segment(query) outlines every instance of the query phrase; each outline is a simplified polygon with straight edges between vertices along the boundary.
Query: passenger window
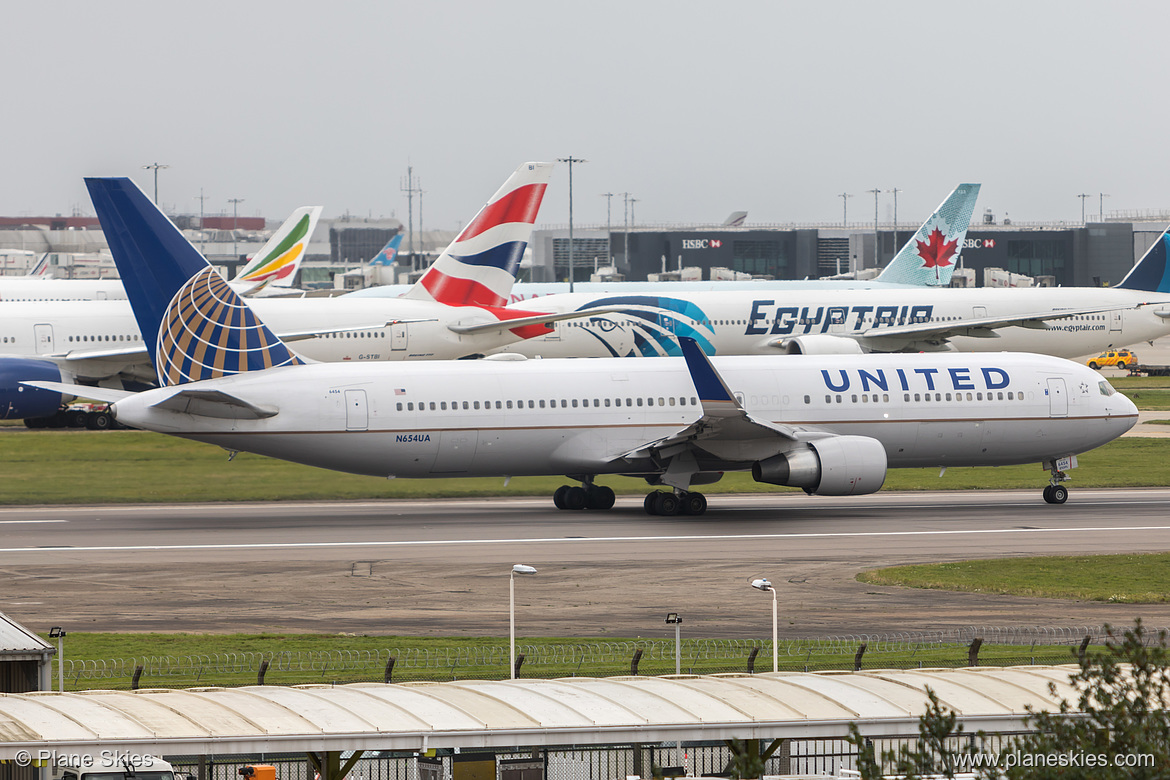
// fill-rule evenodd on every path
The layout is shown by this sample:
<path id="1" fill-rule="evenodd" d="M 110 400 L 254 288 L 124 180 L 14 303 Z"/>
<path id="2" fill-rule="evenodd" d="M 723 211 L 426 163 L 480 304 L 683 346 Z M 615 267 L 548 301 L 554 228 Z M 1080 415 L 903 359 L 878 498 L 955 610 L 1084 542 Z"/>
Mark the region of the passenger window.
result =
<path id="1" fill-rule="evenodd" d="M 842 395 L 838 394 L 837 396 L 836 394 L 836 402 L 838 403 L 842 403 Z"/>
<path id="2" fill-rule="evenodd" d="M 578 407 L 578 403 L 577 399 L 573 399 L 572 401 L 572 405 L 573 409 Z"/>
<path id="3" fill-rule="evenodd" d="M 605 399 L 604 400 L 604 406 L 606 407 L 610 407 L 611 405 L 611 399 L 607 398 Z"/>
<path id="4" fill-rule="evenodd" d="M 661 397 L 659 397 L 657 401 L 658 405 L 660 406 L 664 406 L 665 404 L 665 399 Z"/>
<path id="5" fill-rule="evenodd" d="M 832 403 L 832 397 L 831 395 L 827 395 L 826 394 L 825 399 L 826 404 Z"/>
<path id="6" fill-rule="evenodd" d="M 414 406 L 413 402 L 408 402 L 407 406 L 407 410 L 409 411 L 413 411 L 414 410 Z"/>
<path id="7" fill-rule="evenodd" d="M 1013 393 L 1014 392 L 1010 391 L 1007 394 L 1007 400 L 1014 400 L 1013 397 Z"/>
<path id="8" fill-rule="evenodd" d="M 868 396 L 863 394 L 861 397 L 862 403 L 867 403 L 869 402 L 869 398 Z"/>
<path id="9" fill-rule="evenodd" d="M 473 407 L 476 411 L 480 409 L 480 402 L 478 401 L 474 401 L 473 403 Z"/>
<path id="10" fill-rule="evenodd" d="M 545 402 L 543 399 L 539 401 L 539 406 L 541 409 L 545 408 Z"/>
<path id="11" fill-rule="evenodd" d="M 403 411 L 403 404 L 400 402 L 396 404 L 396 410 L 399 411 Z"/>
<path id="12" fill-rule="evenodd" d="M 566 399 L 561 399 L 560 406 L 561 404 L 561 408 L 567 408 L 568 404 Z"/>
<path id="13" fill-rule="evenodd" d="M 804 398 L 804 402 L 806 405 L 811 403 L 811 399 L 809 395 L 805 395 Z"/>
<path id="14" fill-rule="evenodd" d="M 431 411 L 432 411 L 436 410 L 436 402 L 431 401 L 433 402 L 429 402 L 429 407 Z"/>
<path id="15" fill-rule="evenodd" d="M 513 401 L 509 399 L 506 403 L 506 408 L 508 409 L 512 409 L 513 407 Z"/>
<path id="16" fill-rule="evenodd" d="M 858 398 L 856 394 L 852 394 L 851 399 L 852 403 L 857 403 Z"/>
<path id="17" fill-rule="evenodd" d="M 528 408 L 530 409 L 535 408 L 535 404 L 534 400 L 529 400 L 528 403 Z"/>
<path id="18" fill-rule="evenodd" d="M 643 400 L 640 396 L 637 399 L 637 406 L 641 407 L 642 405 L 643 407 Z"/>
<path id="19" fill-rule="evenodd" d="M 888 394 L 883 394 L 882 398 L 883 402 L 889 402 L 889 398 Z"/>

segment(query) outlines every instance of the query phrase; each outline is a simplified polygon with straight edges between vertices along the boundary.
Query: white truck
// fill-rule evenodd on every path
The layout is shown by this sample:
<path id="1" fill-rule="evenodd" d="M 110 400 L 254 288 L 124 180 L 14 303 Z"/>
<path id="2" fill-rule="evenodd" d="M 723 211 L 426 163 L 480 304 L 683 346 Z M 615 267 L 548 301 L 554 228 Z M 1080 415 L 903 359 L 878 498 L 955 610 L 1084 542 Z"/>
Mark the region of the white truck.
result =
<path id="1" fill-rule="evenodd" d="M 66 755 L 62 754 L 54 755 L 49 763 L 51 780 L 177 780 L 171 764 L 163 759 L 149 755 L 109 750 L 91 754 L 82 753 Z M 181 774 L 179 780 L 184 780 Z"/>

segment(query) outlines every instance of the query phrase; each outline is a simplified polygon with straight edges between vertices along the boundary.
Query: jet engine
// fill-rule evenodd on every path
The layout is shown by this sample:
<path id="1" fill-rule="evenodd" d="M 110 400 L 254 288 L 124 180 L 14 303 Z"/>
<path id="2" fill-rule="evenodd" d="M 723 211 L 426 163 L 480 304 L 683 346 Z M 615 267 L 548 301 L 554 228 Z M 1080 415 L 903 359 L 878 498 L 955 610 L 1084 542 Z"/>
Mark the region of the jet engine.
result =
<path id="1" fill-rule="evenodd" d="M 810 495 L 838 496 L 867 494 L 877 492 L 884 483 L 887 467 L 886 452 L 880 442 L 873 438 L 860 436 L 832 436 L 808 442 L 801 447 L 754 463 L 752 469 L 753 478 L 758 482 L 803 488 Z"/>
<path id="2" fill-rule="evenodd" d="M 24 386 L 20 382 L 31 381 L 45 381 L 58 382 L 62 381 L 60 369 L 52 362 L 25 358 L 0 358 L 0 419 L 15 419 L 45 417 L 55 414 L 61 406 L 62 398 L 60 393 Z"/>
<path id="3" fill-rule="evenodd" d="M 782 345 L 785 354 L 794 355 L 800 354 L 811 355 L 840 354 L 862 354 L 863 351 L 858 341 L 848 337 L 824 334 L 798 336 L 783 340 Z"/>

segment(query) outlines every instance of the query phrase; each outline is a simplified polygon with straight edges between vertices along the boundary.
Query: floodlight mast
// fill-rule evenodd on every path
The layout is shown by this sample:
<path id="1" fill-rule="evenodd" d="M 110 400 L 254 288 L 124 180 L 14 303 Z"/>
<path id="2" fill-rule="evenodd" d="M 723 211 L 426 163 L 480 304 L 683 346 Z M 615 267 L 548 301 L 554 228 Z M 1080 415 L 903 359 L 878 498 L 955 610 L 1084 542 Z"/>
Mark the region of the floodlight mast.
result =
<path id="1" fill-rule="evenodd" d="M 534 575 L 538 572 L 534 567 L 522 564 L 514 564 L 509 575 L 509 617 L 510 679 L 516 679 L 515 663 L 516 659 L 515 646 L 515 617 L 514 594 L 514 582 L 516 574 L 527 575 Z"/>
<path id="2" fill-rule="evenodd" d="M 751 585 L 755 589 L 772 593 L 772 642 L 773 672 L 778 672 L 778 619 L 777 596 L 776 592 L 770 581 L 765 578 L 752 580 Z"/>

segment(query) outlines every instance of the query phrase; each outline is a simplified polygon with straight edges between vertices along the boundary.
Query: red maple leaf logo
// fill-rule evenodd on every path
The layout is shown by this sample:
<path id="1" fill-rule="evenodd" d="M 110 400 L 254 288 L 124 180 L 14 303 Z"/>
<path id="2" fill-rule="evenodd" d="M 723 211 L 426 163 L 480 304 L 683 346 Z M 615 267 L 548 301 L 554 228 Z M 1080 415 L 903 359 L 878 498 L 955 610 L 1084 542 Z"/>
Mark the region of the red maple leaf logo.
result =
<path id="1" fill-rule="evenodd" d="M 951 258 L 957 254 L 957 240 L 948 242 L 939 230 L 935 227 L 929 235 L 929 242 L 916 241 L 919 256 L 924 260 L 923 268 L 939 268 L 952 265 Z"/>

